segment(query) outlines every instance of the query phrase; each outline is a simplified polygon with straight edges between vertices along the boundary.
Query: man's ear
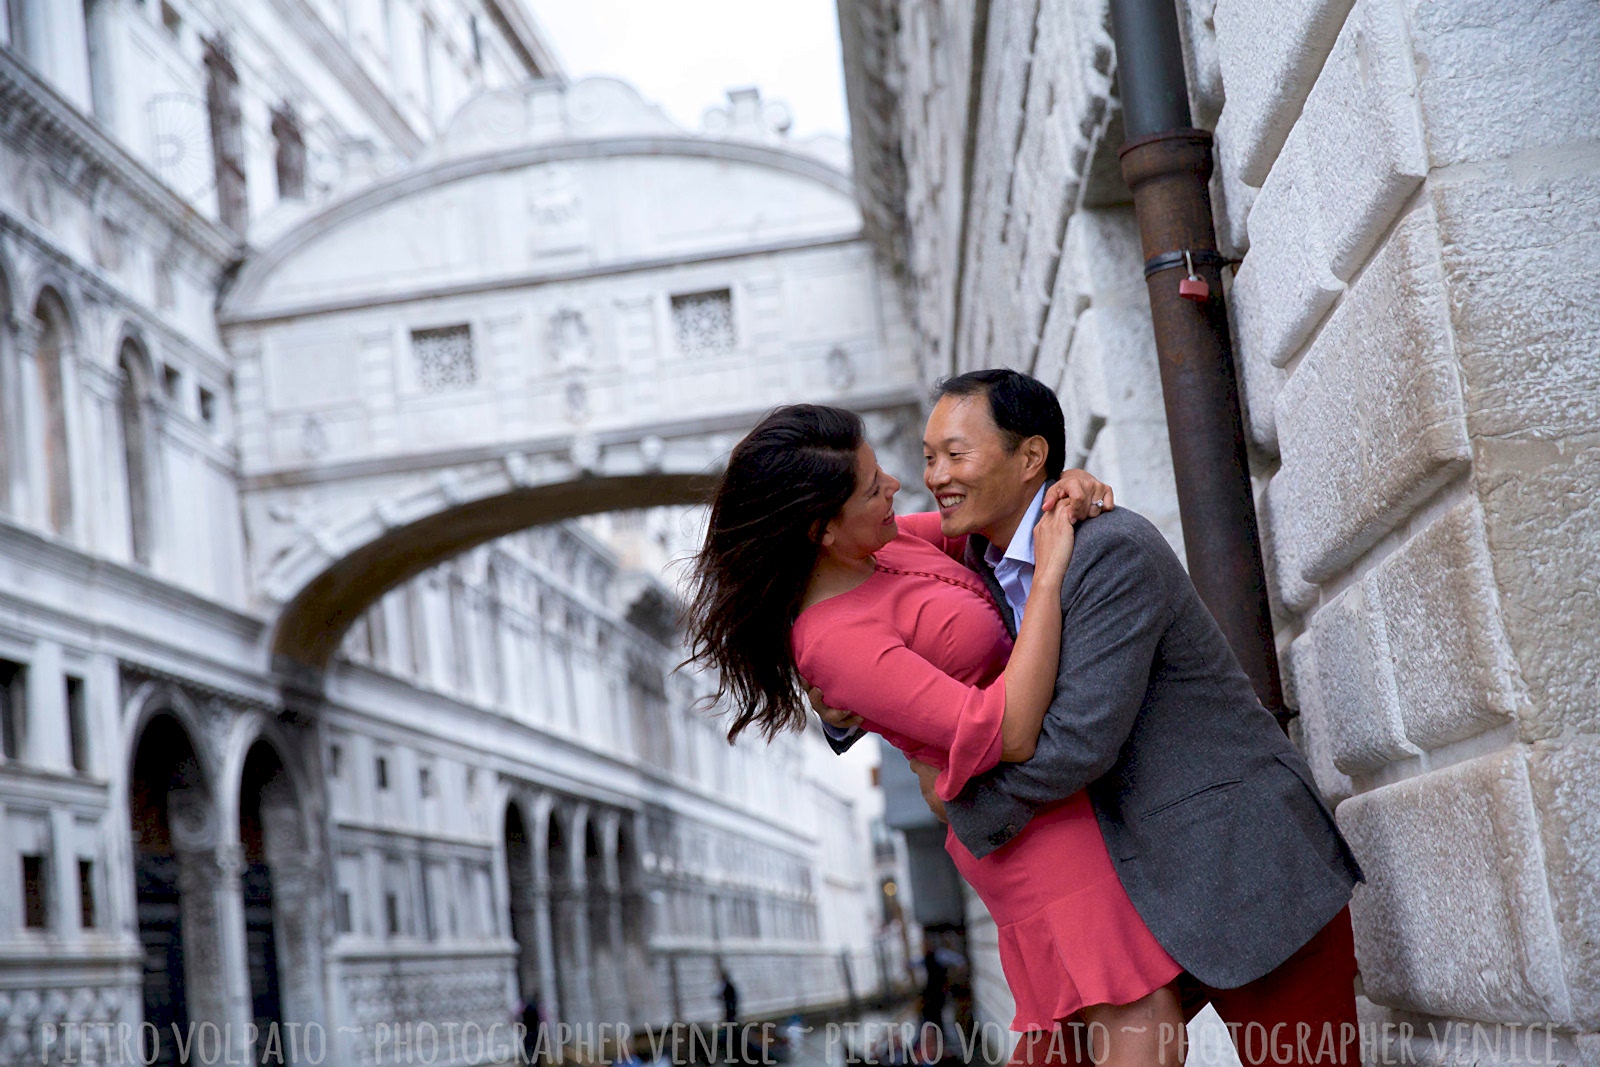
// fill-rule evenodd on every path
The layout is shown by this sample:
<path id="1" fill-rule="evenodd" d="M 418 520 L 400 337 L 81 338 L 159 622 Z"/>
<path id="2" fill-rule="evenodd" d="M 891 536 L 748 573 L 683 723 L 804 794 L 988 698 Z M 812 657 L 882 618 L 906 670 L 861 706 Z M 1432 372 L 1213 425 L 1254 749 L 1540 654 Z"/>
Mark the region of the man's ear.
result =
<path id="1" fill-rule="evenodd" d="M 1022 451 L 1024 462 L 1022 472 L 1024 480 L 1030 480 L 1046 470 L 1049 446 L 1045 439 L 1039 435 L 1034 435 L 1023 440 L 1018 447 Z"/>

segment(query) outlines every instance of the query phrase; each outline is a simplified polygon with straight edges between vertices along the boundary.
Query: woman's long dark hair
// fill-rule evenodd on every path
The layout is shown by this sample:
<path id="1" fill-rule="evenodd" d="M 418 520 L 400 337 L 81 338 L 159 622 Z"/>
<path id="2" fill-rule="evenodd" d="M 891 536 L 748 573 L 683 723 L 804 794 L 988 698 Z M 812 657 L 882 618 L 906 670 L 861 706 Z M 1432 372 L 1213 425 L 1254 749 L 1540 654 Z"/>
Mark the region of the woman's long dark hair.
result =
<path id="1" fill-rule="evenodd" d="M 730 744 L 747 726 L 758 725 L 769 741 L 781 730 L 804 728 L 806 714 L 789 637 L 820 550 L 819 540 L 827 523 L 837 516 L 856 488 L 856 452 L 864 440 L 863 424 L 855 413 L 823 405 L 793 405 L 772 410 L 735 448 L 714 494 L 705 541 L 694 561 L 691 598 L 687 614 L 690 663 L 719 672 L 719 684 L 712 703 L 731 703 Z"/>

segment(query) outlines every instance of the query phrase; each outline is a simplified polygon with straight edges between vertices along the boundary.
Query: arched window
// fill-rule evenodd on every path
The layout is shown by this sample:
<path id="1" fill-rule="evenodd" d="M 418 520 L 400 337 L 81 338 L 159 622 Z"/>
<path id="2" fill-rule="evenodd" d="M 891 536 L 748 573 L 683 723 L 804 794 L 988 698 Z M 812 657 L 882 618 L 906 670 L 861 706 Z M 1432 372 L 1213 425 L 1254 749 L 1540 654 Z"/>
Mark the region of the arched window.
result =
<path id="1" fill-rule="evenodd" d="M 59 535 L 70 532 L 73 516 L 66 407 L 62 369 L 63 356 L 73 341 L 67 311 L 58 294 L 48 288 L 39 297 L 35 310 L 35 317 L 39 332 L 35 360 L 43 434 L 42 446 L 45 516 L 48 527 Z"/>
<path id="2" fill-rule="evenodd" d="M 119 360 L 120 382 L 119 409 L 126 480 L 131 552 L 135 562 L 148 566 L 151 559 L 152 528 L 149 455 L 150 439 L 146 408 L 149 385 L 148 361 L 135 342 L 130 339 L 124 341 Z"/>

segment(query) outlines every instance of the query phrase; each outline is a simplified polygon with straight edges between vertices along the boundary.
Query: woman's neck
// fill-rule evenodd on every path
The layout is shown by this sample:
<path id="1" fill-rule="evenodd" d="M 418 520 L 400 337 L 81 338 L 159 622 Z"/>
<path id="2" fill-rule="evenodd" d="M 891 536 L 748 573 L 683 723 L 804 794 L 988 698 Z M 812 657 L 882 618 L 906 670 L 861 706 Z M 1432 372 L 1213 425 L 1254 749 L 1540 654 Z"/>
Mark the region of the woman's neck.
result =
<path id="1" fill-rule="evenodd" d="M 876 566 L 871 554 L 859 558 L 843 557 L 831 551 L 825 551 L 818 559 L 812 571 L 802 603 L 802 609 L 857 587 L 873 574 Z"/>

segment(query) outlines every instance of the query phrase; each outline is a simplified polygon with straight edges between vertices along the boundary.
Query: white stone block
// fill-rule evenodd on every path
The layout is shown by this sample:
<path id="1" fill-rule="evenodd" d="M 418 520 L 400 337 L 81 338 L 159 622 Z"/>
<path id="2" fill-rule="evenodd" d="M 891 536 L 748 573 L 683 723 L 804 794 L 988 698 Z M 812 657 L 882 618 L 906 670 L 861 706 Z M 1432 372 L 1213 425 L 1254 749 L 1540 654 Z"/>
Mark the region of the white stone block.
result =
<path id="1" fill-rule="evenodd" d="M 1517 678 L 1517 668 L 1499 618 L 1498 597 L 1484 536 L 1482 511 L 1474 497 L 1461 503 L 1417 534 L 1362 581 L 1369 597 L 1383 614 L 1393 667 L 1399 710 L 1406 737 L 1422 749 L 1432 749 L 1482 732 L 1511 720 L 1525 700 Z"/>
<path id="2" fill-rule="evenodd" d="M 1201 128 L 1212 129 L 1224 102 L 1221 68 L 1213 18 L 1217 0 L 1178 0 L 1179 22 L 1185 45 L 1185 64 L 1195 125 Z"/>
<path id="3" fill-rule="evenodd" d="M 1557 441 L 1494 439 L 1479 443 L 1473 478 L 1483 504 L 1489 546 L 1501 594 L 1502 617 L 1532 704 L 1520 718 L 1520 731 L 1526 739 L 1554 736 L 1574 729 L 1593 730 L 1600 679 L 1600 585 L 1595 562 L 1600 558 L 1600 434 Z"/>
<path id="4" fill-rule="evenodd" d="M 1235 363 L 1245 428 L 1252 443 L 1270 455 L 1276 455 L 1279 448 L 1275 412 L 1275 406 L 1278 395 L 1289 376 L 1285 370 L 1264 359 L 1247 359 L 1236 355 Z"/>
<path id="5" fill-rule="evenodd" d="M 1287 482 L 1288 535 L 1296 539 L 1306 581 L 1321 583 L 1348 565 L 1468 462 L 1469 454 L 1457 369 L 1451 347 L 1431 213 L 1419 209 L 1406 217 L 1347 294 L 1279 395 L 1275 410 L 1283 465 L 1277 478 Z"/>
<path id="6" fill-rule="evenodd" d="M 1474 433 L 1497 438 L 1513 435 L 1549 438 L 1593 432 L 1600 424 L 1600 221 L 1600 145 L 1590 144 L 1556 155 L 1537 165 L 1496 164 L 1429 185 L 1436 207 L 1456 348 L 1463 364 L 1469 420 Z"/>
<path id="7" fill-rule="evenodd" d="M 1480 0 L 1439 3 L 1432 0 L 1405 0 L 1421 89 L 1421 104 L 1433 166 L 1499 158 L 1532 148 L 1600 139 L 1600 79 L 1595 72 L 1600 53 L 1600 16 L 1592 0 L 1546 0 L 1535 12 L 1523 5 Z"/>
<path id="8" fill-rule="evenodd" d="M 1249 218 L 1250 249 L 1236 275 L 1231 292 L 1240 358 L 1284 366 L 1297 354 L 1312 331 L 1345 287 L 1328 269 L 1329 258 L 1318 219 L 1308 212 L 1313 195 L 1310 189 L 1320 178 L 1304 170 L 1299 157 L 1288 157 L 1277 167 L 1251 208 Z"/>
<path id="9" fill-rule="evenodd" d="M 1097 302 L 1113 299 L 1147 300 L 1147 291 L 1142 269 L 1144 260 L 1137 219 L 1131 206 L 1081 210 L 1074 213 L 1068 223 L 1063 252 L 1081 291 Z"/>
<path id="10" fill-rule="evenodd" d="M 1338 807 L 1338 820 L 1368 878 L 1351 903 L 1365 995 L 1379 1004 L 1455 1018 L 1519 1023 L 1566 1020 L 1570 1014 L 1562 978 L 1556 927 L 1550 908 L 1536 814 L 1523 752 L 1513 748 L 1353 796 Z"/>
<path id="11" fill-rule="evenodd" d="M 1214 16 L 1219 62 L 1227 99 L 1219 125 L 1219 142 L 1227 165 L 1247 184 L 1261 186 L 1296 119 L 1350 8 L 1350 0 L 1218 0 Z"/>
<path id="12" fill-rule="evenodd" d="M 1316 601 L 1318 588 L 1301 577 L 1303 569 L 1297 543 L 1289 526 L 1286 510 L 1290 484 L 1280 476 L 1274 476 L 1258 499 L 1258 515 L 1265 568 L 1269 578 L 1269 593 L 1285 610 L 1302 613 Z"/>
<path id="13" fill-rule="evenodd" d="M 1223 164 L 1218 151 L 1216 165 L 1209 187 L 1213 209 L 1213 221 L 1219 251 L 1227 258 L 1241 259 L 1249 249 L 1248 217 L 1259 191 L 1257 187 L 1248 185 L 1236 178 Z M 1224 135 L 1219 128 L 1217 137 Z"/>
<path id="14" fill-rule="evenodd" d="M 1312 616 L 1307 636 L 1312 645 L 1316 666 L 1314 687 L 1303 686 L 1301 691 L 1323 710 L 1331 758 L 1337 770 L 1349 775 L 1369 774 L 1390 762 L 1419 754 L 1419 750 L 1405 739 L 1394 672 L 1394 664 L 1382 611 L 1368 599 L 1368 591 L 1361 584 L 1344 592 Z"/>
<path id="15" fill-rule="evenodd" d="M 1282 657 L 1282 675 L 1286 698 L 1298 711 L 1299 745 L 1306 758 L 1318 786 L 1328 803 L 1335 806 L 1356 792 L 1351 779 L 1335 765 L 1332 751 L 1333 733 L 1329 719 L 1331 712 L 1322 697 L 1322 691 L 1316 675 L 1316 655 L 1311 638 L 1303 635 L 1284 649 Z"/>
<path id="16" fill-rule="evenodd" d="M 1575 1022 L 1582 1030 L 1600 1030 L 1600 738 L 1579 736 L 1567 741 L 1536 744 L 1528 758 L 1532 792 L 1542 825 L 1546 867 Z"/>
<path id="17" fill-rule="evenodd" d="M 1346 281 L 1355 273 L 1408 197 L 1428 172 L 1406 28 L 1393 0 L 1358 0 L 1304 105 L 1303 112 L 1283 148 L 1280 164 L 1291 154 L 1303 157 L 1299 165 L 1319 179 L 1297 188 L 1311 198 L 1306 207 L 1317 215 L 1333 275 Z"/>

